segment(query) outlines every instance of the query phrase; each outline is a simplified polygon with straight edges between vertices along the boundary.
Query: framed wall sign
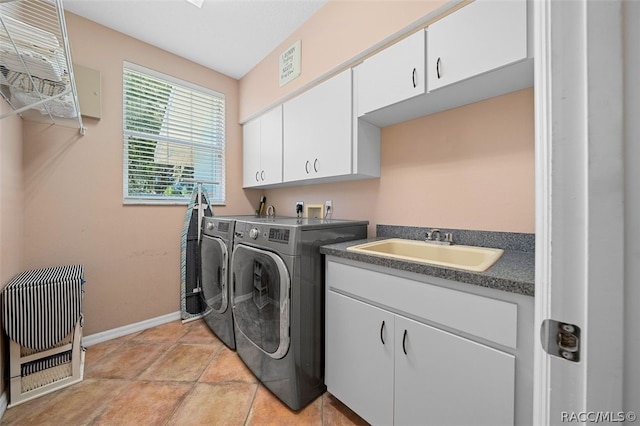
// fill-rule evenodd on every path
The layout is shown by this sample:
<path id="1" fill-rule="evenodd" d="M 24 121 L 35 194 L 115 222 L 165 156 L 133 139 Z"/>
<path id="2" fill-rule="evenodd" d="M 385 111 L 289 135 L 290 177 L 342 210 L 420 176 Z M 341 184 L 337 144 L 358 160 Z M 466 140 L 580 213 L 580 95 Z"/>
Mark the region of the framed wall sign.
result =
<path id="1" fill-rule="evenodd" d="M 279 84 L 281 88 L 283 86 L 300 75 L 301 71 L 301 41 L 299 40 L 279 55 Z"/>

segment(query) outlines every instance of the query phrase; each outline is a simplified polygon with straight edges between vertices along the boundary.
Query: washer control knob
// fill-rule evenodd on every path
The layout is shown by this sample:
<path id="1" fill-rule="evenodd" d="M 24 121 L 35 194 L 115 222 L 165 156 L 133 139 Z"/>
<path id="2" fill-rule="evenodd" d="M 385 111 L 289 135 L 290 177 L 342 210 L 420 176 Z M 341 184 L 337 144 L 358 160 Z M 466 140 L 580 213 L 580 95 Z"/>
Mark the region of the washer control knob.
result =
<path id="1" fill-rule="evenodd" d="M 249 232 L 249 237 L 254 240 L 257 239 L 260 233 L 258 229 L 256 228 L 252 228 Z"/>
<path id="2" fill-rule="evenodd" d="M 206 230 L 210 231 L 214 229 L 215 226 L 214 223 L 210 222 L 207 222 L 206 226 Z"/>

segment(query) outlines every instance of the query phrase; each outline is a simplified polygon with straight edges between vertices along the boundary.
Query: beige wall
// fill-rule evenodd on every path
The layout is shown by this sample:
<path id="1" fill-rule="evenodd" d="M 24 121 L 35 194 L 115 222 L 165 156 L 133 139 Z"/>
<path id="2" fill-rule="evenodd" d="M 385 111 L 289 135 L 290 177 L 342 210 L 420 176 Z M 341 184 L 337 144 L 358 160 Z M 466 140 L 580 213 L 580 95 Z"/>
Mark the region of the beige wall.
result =
<path id="1" fill-rule="evenodd" d="M 279 214 L 294 214 L 295 201 L 301 200 L 310 203 L 334 202 L 334 217 L 370 220 L 369 232 L 372 236 L 378 223 L 387 224 L 534 233 L 535 202 L 533 89 L 529 89 L 382 129 L 381 166 L 381 179 L 264 190 L 268 203 L 276 205 Z M 241 120 L 250 117 L 285 98 L 327 73 L 353 63 L 352 59 L 406 28 L 420 26 L 424 16 L 438 9 L 445 2 L 431 1 L 410 2 L 380 1 L 355 2 L 334 0 L 329 2 L 240 81 Z M 279 54 L 295 40 L 302 40 L 302 74 L 281 89 L 278 85 L 277 63 Z"/>
<path id="2" fill-rule="evenodd" d="M 293 214 L 293 202 L 300 199 L 308 203 L 334 200 L 336 217 L 366 218 L 374 224 L 379 223 L 533 232 L 533 102 L 530 90 L 386 128 L 382 135 L 382 175 L 381 179 L 260 191 L 242 191 L 242 157 L 240 116 L 248 117 L 321 76 L 348 63 L 350 59 L 419 20 L 444 3 L 435 1 L 411 2 L 354 2 L 333 0 L 282 44 L 283 48 L 299 38 L 303 42 L 303 74 L 284 88 L 277 87 L 277 59 L 279 47 L 239 82 L 69 13 L 66 19 L 75 63 L 101 71 L 103 119 L 84 121 L 88 132 L 81 138 L 74 129 L 28 123 L 24 125 L 23 182 L 24 195 L 20 231 L 24 238 L 22 262 L 16 269 L 82 262 L 86 267 L 85 336 L 179 310 L 179 287 L 180 237 L 185 211 L 184 206 L 122 206 L 122 60 L 128 60 L 226 94 L 227 100 L 227 206 L 214 209 L 217 215 L 252 212 L 262 192 L 281 214 Z"/>
<path id="3" fill-rule="evenodd" d="M 514 93 L 388 127 L 382 129 L 381 158 L 381 177 L 378 179 L 266 190 L 267 200 L 282 214 L 294 214 L 295 201 L 301 200 L 307 203 L 323 203 L 327 200 L 333 200 L 335 218 L 366 219 L 370 221 L 369 233 L 374 236 L 375 224 L 384 224 L 533 233 L 535 220 L 534 135 L 533 89 L 525 89 Z"/>
<path id="4" fill-rule="evenodd" d="M 23 216 L 22 201 L 23 197 L 22 190 L 23 181 L 22 170 L 22 121 L 16 114 L 0 120 L 0 252 L 0 286 L 4 287 L 11 278 L 22 270 L 22 244 Z M 8 105 L 4 100 L 0 100 L 0 114 L 11 111 Z"/>
<path id="5" fill-rule="evenodd" d="M 359 56 L 381 42 L 397 35 L 400 31 L 409 26 L 414 26 L 426 16 L 446 3 L 444 0 L 426 0 L 416 1 L 394 0 L 370 1 L 330 0 L 277 48 L 240 80 L 240 118 L 242 122 L 294 91 L 333 71 L 338 67 L 350 65 L 355 57 Z M 301 75 L 283 87 L 279 87 L 278 70 L 278 60 L 281 53 L 297 40 L 301 40 Z"/>
<path id="6" fill-rule="evenodd" d="M 250 192 L 255 197 L 249 200 L 241 188 L 241 129 L 238 123 L 238 81 L 74 15 L 67 12 L 67 24 L 74 62 L 102 72 L 102 117 L 101 121 L 86 119 L 87 134 L 81 138 L 76 130 L 55 126 L 25 124 L 24 145 L 24 211 L 25 231 L 24 256 L 27 268 L 78 263 L 84 264 L 86 281 L 84 334 L 88 335 L 179 311 L 180 307 L 180 239 L 186 206 L 122 206 L 122 68 L 124 59 L 223 93 L 226 97 L 227 175 L 227 207 L 216 208 L 216 214 L 250 212 L 257 201 L 258 194 Z"/>
<path id="7" fill-rule="evenodd" d="M 0 288 L 2 288 L 10 281 L 12 277 L 21 272 L 23 263 L 22 255 L 23 231 L 22 186 L 23 182 L 22 171 L 22 122 L 20 118 L 14 115 L 0 120 Z M 0 342 L 0 371 L 4 372 L 5 355 L 6 351 L 4 337 Z M 0 114 L 8 112 L 9 108 L 6 102 L 0 98 Z M 4 389 L 4 373 L 0 379 L 0 389 Z"/>

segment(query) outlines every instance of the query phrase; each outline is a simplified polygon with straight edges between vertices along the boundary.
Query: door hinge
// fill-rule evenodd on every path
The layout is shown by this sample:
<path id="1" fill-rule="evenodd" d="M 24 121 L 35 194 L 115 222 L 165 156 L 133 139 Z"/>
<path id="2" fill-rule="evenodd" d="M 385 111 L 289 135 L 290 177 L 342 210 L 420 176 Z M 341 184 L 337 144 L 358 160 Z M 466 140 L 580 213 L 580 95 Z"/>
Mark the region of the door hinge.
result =
<path id="1" fill-rule="evenodd" d="M 580 362 L 580 341 L 581 329 L 576 325 L 547 319 L 542 322 L 540 331 L 541 343 L 545 351 L 551 355 L 559 357 L 572 362 Z"/>

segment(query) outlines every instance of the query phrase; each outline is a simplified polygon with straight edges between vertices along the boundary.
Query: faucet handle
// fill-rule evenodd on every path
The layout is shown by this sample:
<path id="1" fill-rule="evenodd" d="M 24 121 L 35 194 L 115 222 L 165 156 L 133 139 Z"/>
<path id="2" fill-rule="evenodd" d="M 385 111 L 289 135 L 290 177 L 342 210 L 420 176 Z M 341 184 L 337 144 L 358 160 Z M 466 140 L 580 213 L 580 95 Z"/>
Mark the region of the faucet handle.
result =
<path id="1" fill-rule="evenodd" d="M 426 233 L 426 240 L 435 241 L 440 241 L 440 233 L 441 233 L 440 229 L 435 228 L 433 229 L 432 229 Z"/>
<path id="2" fill-rule="evenodd" d="M 276 210 L 274 206 L 273 205 L 269 205 L 267 208 L 267 213 L 266 213 L 268 218 L 270 217 L 274 217 L 275 219 L 276 214 Z"/>

